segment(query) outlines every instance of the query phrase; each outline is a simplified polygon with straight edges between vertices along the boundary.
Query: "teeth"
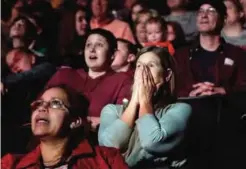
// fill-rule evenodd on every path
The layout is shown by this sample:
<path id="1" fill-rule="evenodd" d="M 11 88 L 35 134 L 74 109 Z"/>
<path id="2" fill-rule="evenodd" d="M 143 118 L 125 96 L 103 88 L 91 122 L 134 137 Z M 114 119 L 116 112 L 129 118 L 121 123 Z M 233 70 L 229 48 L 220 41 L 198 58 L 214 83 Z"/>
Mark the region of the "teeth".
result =
<path id="1" fill-rule="evenodd" d="M 48 120 L 41 119 L 36 121 L 39 123 L 48 123 Z"/>

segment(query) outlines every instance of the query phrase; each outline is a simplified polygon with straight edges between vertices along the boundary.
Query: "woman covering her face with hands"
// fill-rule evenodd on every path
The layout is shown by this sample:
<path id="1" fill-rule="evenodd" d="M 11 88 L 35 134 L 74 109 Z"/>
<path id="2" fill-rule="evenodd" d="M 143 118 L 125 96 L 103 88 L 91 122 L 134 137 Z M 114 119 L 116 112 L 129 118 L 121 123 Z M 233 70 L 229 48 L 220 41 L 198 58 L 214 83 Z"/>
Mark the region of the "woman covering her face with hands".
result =
<path id="1" fill-rule="evenodd" d="M 191 107 L 184 103 L 175 103 L 175 67 L 173 59 L 167 51 L 163 48 L 151 46 L 142 49 L 139 53 L 137 57 L 136 69 L 134 79 L 134 83 L 132 89 L 132 96 L 126 105 L 115 105 L 111 104 L 104 107 L 101 114 L 101 122 L 99 130 L 99 144 L 110 147 L 115 147 L 120 149 L 126 161 L 130 167 L 139 167 L 143 168 L 156 166 L 155 161 L 163 161 L 162 166 L 165 166 L 168 158 L 166 155 L 171 150 L 181 141 L 187 121 L 191 113 Z"/>

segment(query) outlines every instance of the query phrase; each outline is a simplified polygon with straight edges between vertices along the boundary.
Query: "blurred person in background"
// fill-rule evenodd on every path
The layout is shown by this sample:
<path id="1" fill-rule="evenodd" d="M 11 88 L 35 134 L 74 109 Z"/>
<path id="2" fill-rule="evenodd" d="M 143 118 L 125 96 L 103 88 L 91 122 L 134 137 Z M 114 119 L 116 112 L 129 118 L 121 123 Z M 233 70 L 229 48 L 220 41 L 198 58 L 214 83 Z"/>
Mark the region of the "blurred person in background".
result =
<path id="1" fill-rule="evenodd" d="M 167 24 L 167 41 L 170 41 L 176 50 L 177 49 L 183 47 L 186 45 L 185 35 L 183 30 L 181 26 L 176 22 L 168 21 Z"/>
<path id="2" fill-rule="evenodd" d="M 111 66 L 114 71 L 119 72 L 125 72 L 132 76 L 134 73 L 134 64 L 136 59 L 137 49 L 135 45 L 128 41 L 123 39 L 117 39 L 117 50 L 115 54 L 115 57 L 113 61 Z"/>
<path id="3" fill-rule="evenodd" d="M 87 11 L 84 7 L 75 5 L 72 9 L 64 11 L 62 17 L 60 24 L 59 36 L 57 48 L 59 57 L 62 59 L 61 64 L 64 66 L 70 66 L 74 68 L 82 68 L 86 70 L 87 70 L 87 67 L 85 63 L 84 56 L 85 35 L 88 33 L 89 29 L 89 17 Z"/>
<path id="4" fill-rule="evenodd" d="M 92 0 L 91 5 L 92 13 L 92 17 L 90 21 L 90 25 L 91 29 L 100 28 L 105 29 L 112 32 L 116 38 L 121 38 L 129 41 L 135 44 L 134 36 L 128 23 L 124 22 L 114 18 L 111 13 L 110 8 L 109 0 Z"/>
<path id="5" fill-rule="evenodd" d="M 144 10 L 140 11 L 138 15 L 137 16 L 136 20 L 134 24 L 134 29 L 135 37 L 137 44 L 137 46 L 140 50 L 143 47 L 145 42 L 147 42 L 146 27 L 146 23 L 153 15 L 150 10 L 145 9 L 147 10 Z"/>
<path id="6" fill-rule="evenodd" d="M 245 65 L 246 61 L 245 52 L 240 48 L 225 42 L 223 38 L 220 36 L 227 14 L 226 7 L 223 2 L 219 1 L 207 0 L 200 3 L 200 7 L 197 16 L 197 26 L 200 34 L 198 39 L 191 45 L 175 52 L 175 58 L 178 64 L 178 77 L 180 81 L 178 82 L 179 94 L 181 96 L 188 96 L 192 97 L 216 95 L 224 95 L 236 92 L 245 91 L 246 89 L 246 69 Z"/>
<path id="7" fill-rule="evenodd" d="M 224 3 L 227 9 L 227 16 L 226 18 L 224 27 L 222 31 L 221 35 L 225 40 L 227 42 L 236 46 L 238 46 L 244 48 L 246 51 L 246 29 L 243 29 L 243 25 L 245 21 L 245 17 L 244 14 L 243 9 L 239 1 L 240 0 L 224 0 Z"/>
<path id="8" fill-rule="evenodd" d="M 198 31 L 197 32 L 196 21 L 196 13 L 191 11 L 187 11 L 186 6 L 188 2 L 188 0 L 167 0 L 167 5 L 170 9 L 170 14 L 166 16 L 164 16 L 164 19 L 167 21 L 173 21 L 178 22 L 181 26 L 185 34 L 186 40 L 189 41 L 193 40 L 197 35 Z"/>

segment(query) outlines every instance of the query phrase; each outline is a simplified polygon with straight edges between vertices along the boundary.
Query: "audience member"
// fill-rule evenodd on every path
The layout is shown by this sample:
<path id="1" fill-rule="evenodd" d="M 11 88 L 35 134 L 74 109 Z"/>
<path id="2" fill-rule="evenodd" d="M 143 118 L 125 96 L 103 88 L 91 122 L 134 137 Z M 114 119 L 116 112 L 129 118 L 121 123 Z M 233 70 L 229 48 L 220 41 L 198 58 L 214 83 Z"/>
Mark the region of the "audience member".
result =
<path id="1" fill-rule="evenodd" d="M 117 39 L 117 52 L 115 53 L 115 57 L 112 63 L 111 67 L 114 71 L 119 72 L 126 72 L 130 75 L 133 75 L 134 73 L 134 68 L 133 64 L 134 64 L 136 59 L 137 49 L 132 43 L 126 40 L 122 39 Z"/>
<path id="2" fill-rule="evenodd" d="M 86 120 L 87 106 L 84 98 L 75 91 L 69 88 L 61 86 L 56 86 L 47 89 L 43 92 L 38 100 L 34 101 L 31 105 L 32 112 L 31 117 L 31 126 L 33 135 L 39 140 L 40 144 L 32 151 L 25 155 L 19 155 L 9 154 L 3 157 L 1 161 L 1 166 L 3 169 L 16 168 L 30 168 L 28 167 L 37 168 L 96 168 L 99 166 L 105 168 L 122 168 L 128 168 L 121 155 L 116 149 L 96 146 L 90 145 L 86 138 L 82 127 L 86 127 Z"/>
<path id="3" fill-rule="evenodd" d="M 185 35 L 183 30 L 181 26 L 176 22 L 168 21 L 167 24 L 167 41 L 170 41 L 173 45 L 175 49 L 177 49 L 186 45 Z"/>
<path id="4" fill-rule="evenodd" d="M 66 84 L 77 90 L 85 95 L 88 99 L 90 103 L 89 110 L 89 116 L 91 116 L 90 120 L 91 120 L 94 126 L 97 126 L 99 122 L 99 118 L 101 110 L 106 104 L 113 103 L 121 104 L 124 98 L 129 98 L 132 79 L 131 77 L 124 73 L 116 73 L 111 69 L 111 65 L 114 57 L 114 54 L 117 48 L 117 42 L 115 38 L 112 33 L 106 30 L 102 29 L 95 29 L 90 31 L 86 39 L 84 55 L 85 55 L 85 61 L 89 69 L 87 74 L 83 69 L 74 70 L 70 68 L 61 68 L 51 79 L 47 85 Z"/>
<path id="5" fill-rule="evenodd" d="M 240 2 L 243 8 L 244 13 L 244 17 L 246 20 L 246 0 L 240 0 Z M 244 24 L 244 29 L 246 29 L 246 21 Z"/>
<path id="6" fill-rule="evenodd" d="M 224 3 L 227 9 L 227 15 L 224 27 L 221 35 L 225 40 L 226 42 L 246 49 L 246 30 L 242 28 L 245 21 L 243 10 L 243 9 L 239 1 L 240 0 L 224 0 Z"/>
<path id="7" fill-rule="evenodd" d="M 147 6 L 141 1 L 137 1 L 132 5 L 131 10 L 131 20 L 132 22 L 136 22 L 138 16 L 140 11 L 146 10 L 147 8 Z"/>
<path id="8" fill-rule="evenodd" d="M 196 20 L 196 16 L 195 12 L 191 12 L 186 10 L 186 7 L 188 0 L 167 0 L 167 4 L 170 9 L 171 13 L 168 15 L 164 17 L 166 21 L 173 21 L 178 22 L 181 26 L 185 34 L 186 40 L 189 41 L 194 39 L 197 34 Z"/>
<path id="9" fill-rule="evenodd" d="M 24 113 L 27 112 L 26 106 L 30 104 L 30 103 L 37 95 L 43 88 L 46 83 L 56 70 L 50 63 L 46 62 L 40 62 L 40 59 L 37 58 L 37 56 L 28 50 L 24 49 L 12 49 L 6 56 L 6 63 L 11 73 L 5 77 L 2 78 L 1 82 L 2 86 L 2 90 L 9 90 L 3 100 L 6 99 L 9 101 L 11 100 L 11 105 L 3 105 L 4 108 L 7 107 L 8 113 L 9 114 L 18 112 L 16 110 L 24 112 L 23 113 L 21 116 L 24 117 Z M 16 118 L 15 120 L 21 121 L 21 119 Z M 23 109 L 19 108 L 22 107 Z M 17 113 L 16 115 L 17 118 Z"/>
<path id="10" fill-rule="evenodd" d="M 104 107 L 101 114 L 101 123 L 99 129 L 99 144 L 106 146 L 119 148 L 123 154 L 127 163 L 131 167 L 146 168 L 150 167 L 149 164 L 155 166 L 158 162 L 167 167 L 167 159 L 166 155 L 179 143 L 182 138 L 183 132 L 185 128 L 187 120 L 191 113 L 191 107 L 184 103 L 175 103 L 176 98 L 175 93 L 175 67 L 173 58 L 164 48 L 152 47 L 143 48 L 138 54 L 137 57 L 136 69 L 134 77 L 134 82 L 132 92 L 132 96 L 128 104 L 120 105 L 116 105 L 110 104 Z M 125 134 L 118 135 L 116 138 L 115 135 L 120 132 Z"/>
<path id="11" fill-rule="evenodd" d="M 124 3 L 123 8 L 121 9 L 116 12 L 117 18 L 124 21 L 129 23 L 130 21 L 131 10 L 133 5 L 138 1 L 136 0 L 126 0 L 122 3 Z"/>
<path id="12" fill-rule="evenodd" d="M 12 48 L 28 47 L 26 48 L 28 48 L 31 43 L 32 43 L 35 38 L 37 34 L 37 31 L 35 26 L 29 18 L 23 16 L 19 16 L 21 17 L 16 18 L 13 22 L 12 26 L 11 26 L 9 34 L 9 39 L 10 37 L 12 45 L 11 43 Z"/>
<path id="13" fill-rule="evenodd" d="M 111 16 L 109 6 L 109 0 L 92 0 L 91 4 L 92 12 L 93 16 L 90 22 L 90 25 L 91 29 L 100 28 L 105 29 L 110 31 L 114 34 L 116 38 L 120 38 L 125 39 L 133 43 L 135 43 L 134 37 L 130 28 L 129 24 L 125 22 L 115 19 Z"/>
<path id="14" fill-rule="evenodd" d="M 146 28 L 145 25 L 148 20 L 152 17 L 152 15 L 151 11 L 147 10 L 143 10 L 142 12 L 141 10 L 137 16 L 135 24 L 134 22 L 135 28 L 134 30 L 135 34 L 136 37 L 134 38 L 136 39 L 138 48 L 142 48 L 143 45 L 144 47 L 144 43 L 147 42 L 146 32 Z"/>
<path id="15" fill-rule="evenodd" d="M 61 64 L 65 65 L 70 66 L 74 68 L 83 68 L 87 70 L 87 68 L 84 59 L 84 54 L 83 54 L 85 42 L 85 36 L 87 32 L 88 34 L 89 28 L 88 19 L 88 15 L 85 8 L 77 6 L 72 9 L 68 10 L 63 13 L 62 19 L 60 23 L 59 41 L 58 48 L 57 46 L 58 50 L 59 57 L 61 57 L 66 60 Z"/>
<path id="16" fill-rule="evenodd" d="M 201 4 L 197 17 L 197 26 L 200 33 L 199 38 L 194 44 L 189 47 L 183 49 L 176 52 L 176 56 L 175 57 L 178 62 L 179 74 L 180 81 L 178 82 L 180 92 L 179 96 L 199 96 L 219 94 L 227 94 L 236 91 L 246 90 L 246 66 L 245 68 L 246 60 L 245 53 L 241 49 L 227 43 L 220 37 L 220 32 L 223 27 L 226 14 L 226 8 L 223 2 L 207 0 Z"/>

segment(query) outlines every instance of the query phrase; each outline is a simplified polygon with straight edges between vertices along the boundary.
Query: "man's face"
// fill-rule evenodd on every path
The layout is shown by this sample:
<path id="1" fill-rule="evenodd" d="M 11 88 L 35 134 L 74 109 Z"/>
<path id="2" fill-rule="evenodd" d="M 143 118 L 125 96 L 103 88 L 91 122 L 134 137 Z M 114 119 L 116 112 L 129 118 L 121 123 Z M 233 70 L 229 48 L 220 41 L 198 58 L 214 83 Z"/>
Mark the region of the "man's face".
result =
<path id="1" fill-rule="evenodd" d="M 6 62 L 9 68 L 12 73 L 19 73 L 31 70 L 32 67 L 35 61 L 34 56 L 29 55 L 23 52 L 15 50 L 14 50 L 7 54 L 6 58 Z"/>
<path id="2" fill-rule="evenodd" d="M 219 24 L 220 20 L 218 13 L 215 8 L 208 4 L 203 4 L 198 11 L 197 16 L 197 27 L 199 32 L 202 33 L 210 33 L 216 31 L 217 28 Z"/>
<path id="3" fill-rule="evenodd" d="M 108 10 L 109 4 L 108 0 L 92 0 L 91 6 L 93 15 L 95 17 L 102 17 L 106 15 Z"/>

